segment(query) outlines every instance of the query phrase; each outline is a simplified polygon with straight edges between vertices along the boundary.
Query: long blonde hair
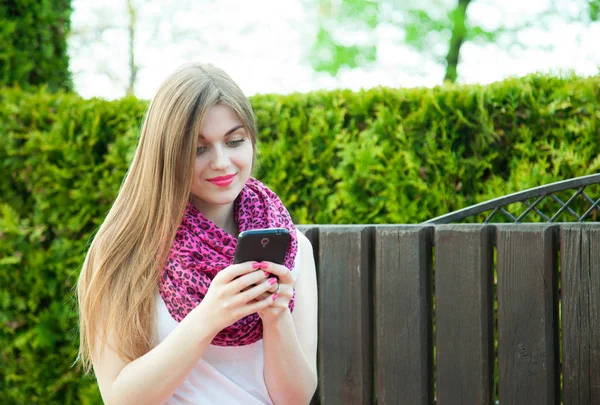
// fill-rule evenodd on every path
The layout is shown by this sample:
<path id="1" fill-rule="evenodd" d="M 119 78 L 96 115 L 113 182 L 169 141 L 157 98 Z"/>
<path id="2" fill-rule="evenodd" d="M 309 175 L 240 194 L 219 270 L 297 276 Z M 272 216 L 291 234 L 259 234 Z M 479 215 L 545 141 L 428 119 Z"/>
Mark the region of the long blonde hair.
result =
<path id="1" fill-rule="evenodd" d="M 225 72 L 211 65 L 187 64 L 178 69 L 164 81 L 148 108 L 135 154 L 113 205 L 94 238 L 87 253 L 77 285 L 79 312 L 80 346 L 78 359 L 87 373 L 92 369 L 91 355 L 97 349 L 95 336 L 99 336 L 102 350 L 110 333 L 114 341 L 114 349 L 123 360 L 131 361 L 145 354 L 156 344 L 155 312 L 155 297 L 161 272 L 190 196 L 197 139 L 202 120 L 208 110 L 217 104 L 227 105 L 237 114 L 248 133 L 254 149 L 256 140 L 255 118 L 248 100 L 240 89 Z"/>

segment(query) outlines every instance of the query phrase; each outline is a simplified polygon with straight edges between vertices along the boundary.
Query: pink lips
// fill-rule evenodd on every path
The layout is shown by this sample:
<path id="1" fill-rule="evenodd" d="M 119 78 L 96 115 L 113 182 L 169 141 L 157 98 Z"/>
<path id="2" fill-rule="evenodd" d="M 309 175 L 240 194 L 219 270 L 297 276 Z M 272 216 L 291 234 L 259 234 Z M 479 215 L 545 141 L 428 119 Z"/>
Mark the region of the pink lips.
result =
<path id="1" fill-rule="evenodd" d="M 235 177 L 235 174 L 230 175 L 214 177 L 206 180 L 220 187 L 226 187 L 230 185 L 233 181 L 234 176 Z"/>

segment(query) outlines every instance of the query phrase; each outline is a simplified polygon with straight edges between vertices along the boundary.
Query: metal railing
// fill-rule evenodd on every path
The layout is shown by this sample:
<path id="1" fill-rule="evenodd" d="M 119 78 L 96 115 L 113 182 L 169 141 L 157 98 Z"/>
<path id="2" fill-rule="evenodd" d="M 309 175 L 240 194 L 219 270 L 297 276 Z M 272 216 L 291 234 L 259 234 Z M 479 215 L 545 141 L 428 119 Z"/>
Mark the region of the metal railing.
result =
<path id="1" fill-rule="evenodd" d="M 482 223 L 490 223 L 498 214 L 502 214 L 509 222 L 518 223 L 527 222 L 533 212 L 545 222 L 552 223 L 557 222 L 562 213 L 570 214 L 569 220 L 562 222 L 583 222 L 587 220 L 595 220 L 600 203 L 600 198 L 593 198 L 585 191 L 586 187 L 600 183 L 600 174 L 593 174 L 529 189 L 487 201 L 434 218 L 424 222 L 424 224 L 446 224 L 458 222 L 467 218 L 490 212 Z M 525 206 L 523 211 L 518 214 L 511 213 L 506 207 L 519 203 Z M 540 207 L 543 203 L 547 203 L 550 199 L 554 205 L 548 205 L 555 211 L 545 212 Z M 556 193 L 573 191 L 569 198 L 560 198 Z M 576 203 L 586 208 L 583 213 L 578 213 L 575 207 Z"/>

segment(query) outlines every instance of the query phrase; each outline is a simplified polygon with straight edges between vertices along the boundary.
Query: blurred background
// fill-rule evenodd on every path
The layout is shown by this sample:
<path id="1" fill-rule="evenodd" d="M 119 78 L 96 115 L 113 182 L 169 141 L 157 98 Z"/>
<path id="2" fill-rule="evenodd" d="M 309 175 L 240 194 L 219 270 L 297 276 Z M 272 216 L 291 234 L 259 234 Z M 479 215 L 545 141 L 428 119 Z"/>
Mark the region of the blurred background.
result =
<path id="1" fill-rule="evenodd" d="M 119 98 L 128 93 L 147 99 L 151 98 L 162 80 L 180 64 L 192 61 L 210 62 L 226 70 L 247 94 L 306 92 L 319 89 L 347 88 L 354 90 L 382 85 L 396 87 L 436 86 L 447 80 L 463 83 L 487 83 L 535 72 L 551 73 L 557 75 L 572 71 L 581 76 L 597 74 L 600 63 L 600 0 L 320 0 L 261 0 L 247 1 L 225 0 L 105 0 L 101 2 L 89 0 L 73 0 L 68 52 L 75 90 L 85 97 Z"/>

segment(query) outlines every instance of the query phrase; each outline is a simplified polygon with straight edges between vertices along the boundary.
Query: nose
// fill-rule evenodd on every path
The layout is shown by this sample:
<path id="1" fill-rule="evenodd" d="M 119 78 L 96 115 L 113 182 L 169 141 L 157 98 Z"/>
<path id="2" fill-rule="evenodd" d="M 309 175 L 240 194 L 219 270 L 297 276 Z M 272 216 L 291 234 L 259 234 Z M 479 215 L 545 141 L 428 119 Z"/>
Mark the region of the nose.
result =
<path id="1" fill-rule="evenodd" d="M 227 152 L 223 147 L 220 146 L 213 148 L 214 154 L 211 160 L 211 168 L 214 170 L 219 170 L 226 169 L 230 164 L 230 159 Z"/>

